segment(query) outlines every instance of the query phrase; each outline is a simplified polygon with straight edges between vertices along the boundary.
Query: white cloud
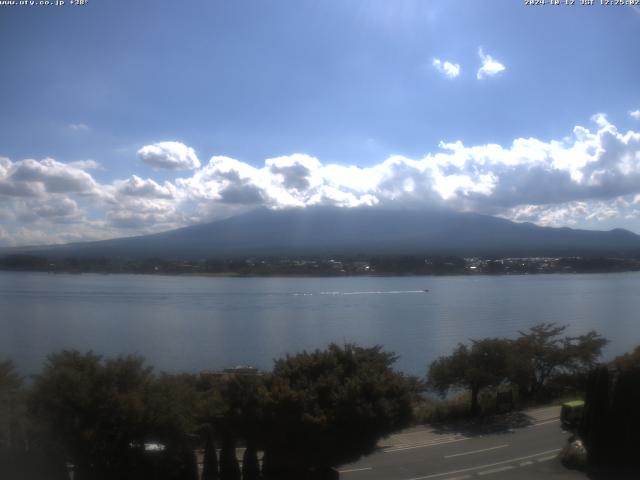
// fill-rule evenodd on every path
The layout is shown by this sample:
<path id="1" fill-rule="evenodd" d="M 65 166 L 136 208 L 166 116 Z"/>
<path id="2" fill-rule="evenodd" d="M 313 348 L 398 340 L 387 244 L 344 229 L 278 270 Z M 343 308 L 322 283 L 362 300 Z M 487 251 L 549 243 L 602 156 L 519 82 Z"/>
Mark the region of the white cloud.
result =
<path id="1" fill-rule="evenodd" d="M 259 170 L 249 165 L 234 159 L 222 156 L 215 156 L 210 159 L 209 163 L 195 173 L 191 177 L 178 179 L 176 184 L 187 192 L 192 198 L 202 201 L 214 201 L 222 203 L 241 204 L 250 204 L 262 203 L 264 189 L 266 184 L 261 177 Z"/>
<path id="2" fill-rule="evenodd" d="M 633 118 L 637 120 L 640 120 L 640 110 L 635 110 L 633 111 L 629 111 L 629 115 Z"/>
<path id="3" fill-rule="evenodd" d="M 0 196 L 13 197 L 41 197 L 44 193 L 44 189 L 41 184 L 37 183 L 23 182 L 15 182 L 4 179 L 0 179 Z"/>
<path id="4" fill-rule="evenodd" d="M 440 59 L 434 58 L 432 62 L 433 67 L 439 72 L 449 78 L 455 78 L 460 75 L 461 68 L 459 64 L 455 64 L 448 61 L 441 61 Z"/>
<path id="5" fill-rule="evenodd" d="M 193 148 L 188 147 L 182 143 L 178 142 L 167 141 L 145 146 L 139 149 L 137 153 L 140 159 L 145 163 L 156 169 L 183 170 L 189 170 L 199 168 L 201 164 Z"/>
<path id="6" fill-rule="evenodd" d="M 160 184 L 152 179 L 143 179 L 134 175 L 125 180 L 117 180 L 104 188 L 110 193 L 103 207 L 106 211 L 106 224 L 112 228 L 125 230 L 124 234 L 139 233 L 150 233 L 179 227 L 189 223 L 183 214 L 182 210 L 185 206 L 182 201 L 185 194 L 169 181 Z"/>
<path id="7" fill-rule="evenodd" d="M 73 131 L 78 132 L 84 131 L 88 131 L 90 128 L 89 126 L 83 123 L 73 123 L 68 125 L 68 128 Z"/>
<path id="8" fill-rule="evenodd" d="M 102 165 L 98 162 L 90 159 L 86 160 L 81 160 L 67 163 L 67 165 L 77 168 L 81 170 L 101 170 L 103 169 Z"/>
<path id="9" fill-rule="evenodd" d="M 175 187 L 167 181 L 162 186 L 150 178 L 145 180 L 133 174 L 129 179 L 122 181 L 117 181 L 114 183 L 117 192 L 134 197 L 159 198 L 169 199 L 174 198 L 175 192 Z"/>
<path id="10" fill-rule="evenodd" d="M 503 64 L 495 60 L 492 56 L 488 54 L 484 54 L 482 47 L 478 48 L 478 54 L 483 63 L 477 72 L 477 79 L 481 80 L 482 79 L 488 76 L 493 76 L 505 70 L 506 68 Z"/>
<path id="11" fill-rule="evenodd" d="M 419 159 L 394 156 L 377 165 L 365 168 L 333 164 L 325 165 L 316 158 L 300 154 L 267 159 L 263 167 L 257 168 L 228 157 L 213 157 L 207 165 L 190 177 L 176 180 L 176 184 L 192 201 L 251 206 L 258 204 L 274 208 L 332 205 L 351 207 L 361 205 L 377 205 L 448 206 L 453 208 L 494 214 L 508 211 L 520 205 L 548 205 L 593 199 L 610 199 L 640 192 L 640 133 L 633 132 L 621 133 L 602 114 L 593 117 L 596 130 L 579 126 L 574 129 L 573 135 L 562 140 L 546 142 L 533 138 L 518 138 L 507 146 L 493 144 L 466 146 L 461 142 L 441 143 L 439 151 Z"/>
<path id="12" fill-rule="evenodd" d="M 257 168 L 231 158 L 215 156 L 210 159 L 209 163 L 191 177 L 178 179 L 176 183 L 178 187 L 183 188 L 194 201 L 215 201 L 223 204 L 253 206 L 258 204 L 273 208 L 303 207 L 312 205 L 327 204 L 349 207 L 374 203 L 370 194 L 364 192 L 360 195 L 349 180 L 358 169 L 336 165 L 324 166 L 317 158 L 302 154 L 294 154 L 265 160 L 263 167 Z"/>
<path id="13" fill-rule="evenodd" d="M 492 144 L 466 145 L 461 141 L 441 142 L 437 151 L 418 158 L 395 155 L 368 167 L 322 163 L 320 159 L 300 153 L 266 159 L 262 165 L 255 166 L 230 157 L 214 156 L 203 166 L 173 181 L 160 182 L 152 178 L 131 177 L 100 184 L 87 170 L 96 166 L 92 163 L 62 163 L 52 159 L 14 161 L 0 156 L 0 213 L 5 240 L 15 233 L 15 239 L 39 239 L 37 232 L 50 232 L 48 241 L 111 237 L 160 231 L 232 215 L 260 206 L 276 209 L 325 205 L 344 207 L 371 206 L 405 206 L 415 208 L 441 207 L 498 215 L 520 221 L 532 221 L 547 225 L 609 225 L 615 220 L 640 219 L 640 131 L 620 132 L 603 113 L 592 116 L 592 125 L 575 127 L 571 134 L 559 140 L 544 141 L 534 138 L 517 138 L 507 145 Z M 30 237 L 26 231 L 36 232 Z"/>
<path id="14" fill-rule="evenodd" d="M 607 222 L 617 219 L 627 220 L 640 218 L 640 210 L 633 203 L 631 197 L 619 197 L 614 199 L 577 201 L 554 205 L 524 205 L 513 208 L 499 214 L 501 217 L 520 222 L 530 222 L 545 226 L 557 227 L 570 226 L 584 226 L 606 228 Z"/>
<path id="15" fill-rule="evenodd" d="M 160 230 L 164 230 L 178 227 L 172 220 L 171 216 L 163 212 L 139 211 L 120 210 L 109 212 L 107 218 L 110 226 L 120 229 L 128 230 L 124 234 L 139 233 L 144 233 L 158 231 L 158 226 L 160 226 Z M 150 229 L 148 227 L 156 227 Z"/>
<path id="16" fill-rule="evenodd" d="M 23 222 L 33 222 L 44 219 L 48 220 L 55 223 L 65 223 L 76 222 L 82 220 L 82 213 L 73 199 L 63 196 L 57 195 L 53 195 L 44 202 L 35 200 L 29 201 L 21 205 L 22 208 L 16 208 L 16 218 Z"/>
<path id="17" fill-rule="evenodd" d="M 40 160 L 28 159 L 13 163 L 7 173 L 6 180 L 14 182 L 14 186 L 25 188 L 36 188 L 41 187 L 49 193 L 100 194 L 100 188 L 91 175 L 75 165 L 62 163 L 50 158 Z"/>

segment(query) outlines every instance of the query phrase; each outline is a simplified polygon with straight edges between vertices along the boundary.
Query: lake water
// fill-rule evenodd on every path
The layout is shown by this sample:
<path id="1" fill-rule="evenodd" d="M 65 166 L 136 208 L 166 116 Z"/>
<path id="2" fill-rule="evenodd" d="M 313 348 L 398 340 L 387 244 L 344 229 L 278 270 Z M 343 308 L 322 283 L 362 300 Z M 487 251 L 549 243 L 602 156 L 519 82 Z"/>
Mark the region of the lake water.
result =
<path id="1" fill-rule="evenodd" d="M 568 334 L 582 334 L 594 328 L 612 341 L 604 353 L 609 357 L 627 351 L 640 344 L 640 273 L 569 275 L 443 277 L 267 278 L 226 278 L 130 275 L 54 275 L 43 273 L 0 272 L 0 357 L 12 357 L 23 373 L 37 373 L 47 353 L 68 347 L 108 355 L 136 353 L 144 356 L 156 369 L 170 371 L 199 371 L 243 364 L 269 369 L 274 359 L 287 353 L 324 347 L 331 342 L 355 342 L 366 347 L 378 344 L 401 355 L 396 367 L 410 374 L 424 375 L 429 361 L 448 352 L 459 342 L 490 336 L 515 337 L 517 332 L 541 322 L 556 322 L 569 325 Z"/>

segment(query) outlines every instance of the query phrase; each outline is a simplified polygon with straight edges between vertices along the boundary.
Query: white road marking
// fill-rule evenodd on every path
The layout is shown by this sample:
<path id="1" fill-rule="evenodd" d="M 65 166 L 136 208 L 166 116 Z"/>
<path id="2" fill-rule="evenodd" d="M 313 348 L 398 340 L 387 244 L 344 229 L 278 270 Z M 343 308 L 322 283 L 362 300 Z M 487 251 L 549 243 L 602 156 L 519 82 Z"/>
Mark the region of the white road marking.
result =
<path id="1" fill-rule="evenodd" d="M 554 455 L 549 456 L 535 459 L 538 462 L 543 462 L 555 459 L 558 456 Z"/>
<path id="2" fill-rule="evenodd" d="M 522 462 L 518 465 L 522 467 L 525 466 L 531 465 L 534 463 L 531 461 L 524 461 L 526 462 Z"/>
<path id="3" fill-rule="evenodd" d="M 351 469 L 339 470 L 338 471 L 340 474 L 357 472 L 364 471 L 368 471 L 374 469 L 371 467 L 364 467 L 362 468 L 355 468 Z"/>
<path id="4" fill-rule="evenodd" d="M 561 420 L 559 419 L 552 419 L 554 420 L 550 420 L 533 424 L 534 425 L 529 425 L 528 428 L 535 427 L 552 423 L 558 422 Z"/>
<path id="5" fill-rule="evenodd" d="M 501 467 L 489 470 L 478 472 L 478 475 L 482 476 L 485 475 L 502 472 L 505 471 L 515 468 L 514 466 L 509 465 L 507 466 Z"/>
<path id="6" fill-rule="evenodd" d="M 532 458 L 538 457 L 542 455 L 546 455 L 552 453 L 557 453 L 562 449 L 555 449 L 541 452 L 534 454 L 516 458 L 514 458 L 495 463 L 466 468 L 454 471 L 446 472 L 424 476 L 417 477 L 413 477 L 406 480 L 423 480 L 461 473 L 488 468 L 509 463 L 513 463 Z"/>
<path id="7" fill-rule="evenodd" d="M 510 445 L 506 444 L 503 444 L 505 445 L 501 445 L 483 449 L 477 450 L 461 453 L 444 456 L 445 459 L 457 457 L 467 455 L 485 452 L 488 451 L 494 450 L 507 447 Z"/>
<path id="8" fill-rule="evenodd" d="M 383 445 L 382 448 L 395 448 L 427 443 L 444 441 L 454 439 L 464 438 L 464 435 L 457 433 L 456 434 L 442 435 L 432 435 L 425 437 L 425 434 L 418 435 L 414 434 L 410 436 L 408 435 L 402 437 L 398 436 L 391 437 L 388 445 Z"/>
<path id="9" fill-rule="evenodd" d="M 408 450 L 420 448 L 425 448 L 440 445 L 458 442 L 472 439 L 470 438 L 458 438 L 460 439 L 455 439 L 443 441 L 438 441 L 412 445 L 404 447 L 394 447 L 384 450 L 383 449 L 383 453 L 395 453 L 395 452 Z"/>

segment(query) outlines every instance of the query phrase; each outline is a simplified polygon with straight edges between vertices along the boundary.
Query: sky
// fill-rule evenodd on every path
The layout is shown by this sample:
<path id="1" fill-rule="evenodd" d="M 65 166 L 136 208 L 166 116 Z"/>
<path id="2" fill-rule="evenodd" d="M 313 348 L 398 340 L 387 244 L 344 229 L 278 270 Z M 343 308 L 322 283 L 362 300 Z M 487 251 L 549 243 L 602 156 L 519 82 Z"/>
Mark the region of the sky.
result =
<path id="1" fill-rule="evenodd" d="M 27 245 L 110 238 L 161 231 L 238 214 L 258 207 L 300 208 L 318 205 L 384 208 L 445 208 L 489 214 L 543 225 L 595 229 L 625 228 L 640 234 L 640 10 L 635 7 L 573 4 L 526 6 L 523 1 L 310 0 L 186 0 L 173 2 L 108 0 L 89 0 L 83 5 L 11 5 L 0 1 L 0 246 Z"/>

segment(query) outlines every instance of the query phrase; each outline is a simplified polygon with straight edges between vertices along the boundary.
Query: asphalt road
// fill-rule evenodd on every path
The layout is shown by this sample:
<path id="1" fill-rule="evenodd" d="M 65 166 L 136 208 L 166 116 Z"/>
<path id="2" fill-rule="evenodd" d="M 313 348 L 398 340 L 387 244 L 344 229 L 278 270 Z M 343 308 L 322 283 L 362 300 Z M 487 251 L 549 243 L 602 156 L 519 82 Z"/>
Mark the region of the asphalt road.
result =
<path id="1" fill-rule="evenodd" d="M 477 425 L 465 424 L 443 428 L 423 427 L 404 431 L 387 439 L 379 445 L 378 451 L 356 462 L 339 468 L 340 480 L 453 480 L 494 479 L 553 480 L 557 479 L 568 480 L 588 478 L 583 473 L 569 470 L 562 466 L 557 457 L 562 447 L 566 444 L 569 433 L 562 430 L 559 420 L 559 407 L 551 407 L 503 417 L 490 424 Z"/>

